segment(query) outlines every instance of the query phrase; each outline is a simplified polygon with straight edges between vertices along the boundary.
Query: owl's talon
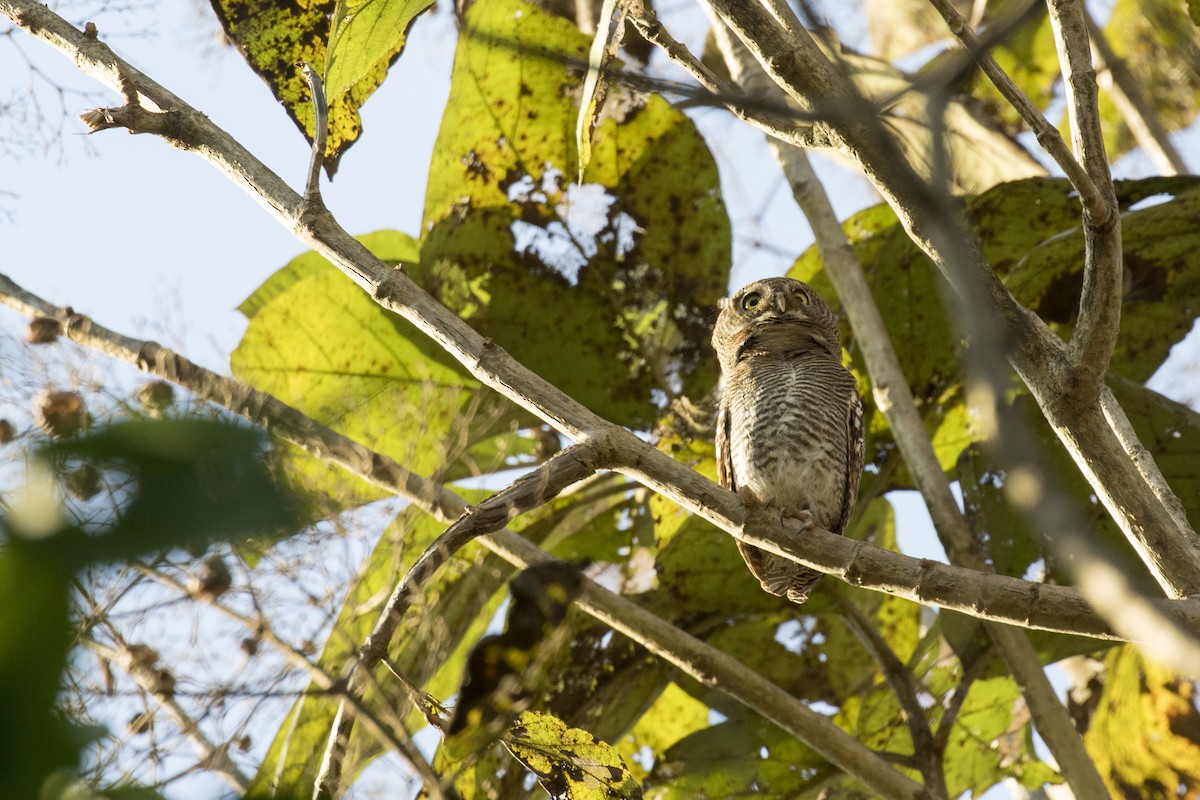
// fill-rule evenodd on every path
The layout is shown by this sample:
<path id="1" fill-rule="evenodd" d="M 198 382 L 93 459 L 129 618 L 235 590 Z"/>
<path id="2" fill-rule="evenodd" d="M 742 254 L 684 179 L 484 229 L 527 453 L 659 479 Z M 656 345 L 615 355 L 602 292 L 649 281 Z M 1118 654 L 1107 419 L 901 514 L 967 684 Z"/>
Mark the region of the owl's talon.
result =
<path id="1" fill-rule="evenodd" d="M 789 516 L 785 516 L 781 515 L 781 525 L 790 533 L 798 534 L 814 526 L 814 521 L 812 513 L 806 509 L 796 514 Z"/>

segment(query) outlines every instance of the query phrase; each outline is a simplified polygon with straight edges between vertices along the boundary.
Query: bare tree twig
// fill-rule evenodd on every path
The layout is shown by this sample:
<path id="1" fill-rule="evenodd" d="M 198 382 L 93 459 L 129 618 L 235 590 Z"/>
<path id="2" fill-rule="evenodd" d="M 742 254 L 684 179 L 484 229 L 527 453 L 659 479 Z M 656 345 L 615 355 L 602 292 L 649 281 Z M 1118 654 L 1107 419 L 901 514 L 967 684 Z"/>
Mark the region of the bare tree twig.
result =
<path id="1" fill-rule="evenodd" d="M 1124 122 L 1128 127 L 1141 147 L 1164 175 L 1185 174 L 1188 170 L 1185 161 L 1171 140 L 1169 131 L 1164 125 L 1124 59 L 1115 53 L 1103 31 L 1085 7 L 1084 11 L 1092 46 L 1098 62 L 1097 66 L 1111 78 L 1110 97 L 1120 110 Z"/>
<path id="2" fill-rule="evenodd" d="M 312 661 L 292 644 L 276 633 L 263 617 L 249 617 L 213 597 L 203 601 L 242 625 L 254 635 L 268 642 L 290 663 L 306 674 L 311 681 L 320 689 L 342 699 L 362 721 L 365 728 L 382 744 L 390 746 L 410 764 L 435 798 L 441 798 L 440 783 L 436 774 L 410 741 L 401 737 L 405 730 L 397 714 L 385 709 L 390 719 L 386 721 L 372 709 L 364 705 L 361 695 L 349 692 L 346 681 L 336 677 Z M 182 594 L 187 594 L 187 588 L 172 576 L 140 564 L 137 568 L 150 578 Z M 242 792 L 250 787 L 248 782 Z"/>
<path id="3" fill-rule="evenodd" d="M 957 37 L 995 87 L 1033 132 L 1039 143 L 1061 169 L 1079 194 L 1081 204 L 1092 211 L 1093 216 L 1102 219 L 1116 212 L 1115 206 L 1110 207 L 1088 173 L 1072 154 L 1056 126 L 1052 125 L 997 63 L 950 0 L 929 0 L 930 4 L 941 14 L 952 34 Z"/>
<path id="4" fill-rule="evenodd" d="M 107 646 L 90 637 L 81 639 L 83 645 L 109 661 L 118 664 L 143 691 L 152 697 L 157 704 L 169 714 L 179 729 L 199 750 L 201 763 L 226 779 L 232 788 L 243 794 L 248 790 L 251 782 L 230 758 L 225 745 L 217 745 L 210 741 L 199 725 L 174 697 L 173 692 L 165 691 L 162 680 L 152 666 L 145 664 L 125 643 L 119 643 L 115 648 Z"/>
<path id="5" fill-rule="evenodd" d="M 381 487 L 407 497 L 433 515 L 449 522 L 467 510 L 466 503 L 450 490 L 405 469 L 391 459 L 348 440 L 274 398 L 209 371 L 156 344 L 119 336 L 69 309 L 54 307 L 0 275 L 0 301 L 27 314 L 54 317 L 63 321 L 66 336 L 188 388 L 203 399 L 222 405 L 307 450 Z M 888 766 L 877 755 L 785 691 L 733 659 L 628 600 L 586 579 L 579 607 L 707 686 L 717 689 L 773 721 L 837 765 L 890 797 L 923 798 L 923 788 Z M 966 613 L 976 613 L 987 604 L 976 583 L 962 576 L 975 573 L 915 559 L 811 528 L 801 545 L 832 545 L 821 558 L 853 584 L 871 588 L 863 576 L 875 573 L 876 589 L 910 596 L 956 594 L 965 586 L 961 606 Z M 1014 592 L 1024 582 L 1005 577 L 992 594 L 1013 615 L 1051 611 L 1046 622 L 1062 613 L 1073 621 L 1090 617 L 1102 638 L 1105 626 L 1072 590 L 1034 584 Z M 735 496 L 680 464 L 685 473 L 684 484 L 705 495 L 706 510 L 748 542 L 797 559 L 798 545 L 782 541 L 788 536 L 782 525 L 753 533 L 741 532 L 741 505 Z M 516 533 L 504 529 L 479 537 L 478 542 L 520 568 L 551 560 L 549 555 Z M 385 649 L 399 615 L 384 614 L 359 653 Z M 897 589 L 892 578 L 898 564 L 909 589 Z M 639 457 L 616 446 L 615 464 Z M 1200 605 L 1191 610 L 1173 606 L 1193 615 L 1200 626 Z"/>

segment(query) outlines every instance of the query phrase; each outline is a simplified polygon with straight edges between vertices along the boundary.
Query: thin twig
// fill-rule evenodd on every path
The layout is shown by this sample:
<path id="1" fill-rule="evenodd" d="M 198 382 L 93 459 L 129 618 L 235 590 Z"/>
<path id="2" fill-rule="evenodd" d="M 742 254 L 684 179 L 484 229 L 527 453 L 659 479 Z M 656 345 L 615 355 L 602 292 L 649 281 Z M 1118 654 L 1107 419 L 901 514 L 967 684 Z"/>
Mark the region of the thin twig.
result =
<path id="1" fill-rule="evenodd" d="M 1123 278 L 1120 217 L 1105 148 L 1098 106 L 1098 92 L 1083 0 L 1046 0 L 1063 76 L 1074 150 L 1106 204 L 1108 213 L 1099 217 L 1092 208 L 1084 207 L 1084 236 L 1085 244 L 1083 281 L 1076 324 L 1067 348 L 1067 370 L 1060 377 L 1073 403 L 1093 405 L 1099 397 L 1119 331 Z"/>
<path id="2" fill-rule="evenodd" d="M 436 791 L 439 784 L 436 774 L 411 742 L 400 736 L 404 728 L 397 715 L 392 712 L 390 723 L 385 721 L 372 709 L 367 707 L 360 696 L 348 692 L 345 681 L 333 676 L 273 630 L 264 617 L 249 617 L 213 597 L 202 601 L 241 624 L 254 635 L 269 643 L 291 664 L 306 674 L 309 680 L 321 690 L 341 699 L 350 706 L 363 722 L 364 726 L 380 744 L 390 746 L 410 764 L 418 776 Z M 145 565 L 135 565 L 139 571 L 156 581 L 182 594 L 187 594 L 187 588 L 174 577 Z"/>
<path id="3" fill-rule="evenodd" d="M 314 114 L 314 133 L 311 158 L 304 196 L 304 203 L 321 205 L 320 176 L 324 161 L 328 130 L 328 111 L 326 99 L 321 79 L 314 67 L 307 62 L 301 65 L 300 70 L 308 85 Z"/>
<path id="4" fill-rule="evenodd" d="M 1184 159 L 1171 140 L 1169 132 L 1124 59 L 1117 55 L 1109 43 L 1104 31 L 1096 23 L 1085 6 L 1084 10 L 1091 42 L 1098 59 L 1097 67 L 1106 72 L 1111 79 L 1109 94 L 1115 105 L 1119 108 L 1123 122 L 1130 130 L 1137 142 L 1164 175 L 1186 174 L 1188 170 Z"/>
<path id="5" fill-rule="evenodd" d="M 1115 205 L 1109 206 L 1088 173 L 1072 154 L 1057 127 L 1051 124 L 1033 103 L 1002 69 L 991 55 L 988 49 L 950 0 L 929 0 L 930 4 L 941 14 L 952 34 L 960 41 L 995 87 L 1033 132 L 1041 146 L 1060 168 L 1079 194 L 1081 203 L 1095 218 L 1103 220 L 1116 213 Z M 1018 9 L 1014 14 L 1019 17 L 1024 15 L 1025 9 Z"/>
<path id="6" fill-rule="evenodd" d="M 241 793 L 245 793 L 249 789 L 251 781 L 240 770 L 228 755 L 227 745 L 218 746 L 209 740 L 200 726 L 174 698 L 173 692 L 163 691 L 163 681 L 151 666 L 142 662 L 130 648 L 120 641 L 115 648 L 104 645 L 89 636 L 80 640 L 83 646 L 109 661 L 120 665 L 141 690 L 153 698 L 154 702 L 168 713 L 180 730 L 199 750 L 201 763 L 226 779 L 232 788 Z"/>

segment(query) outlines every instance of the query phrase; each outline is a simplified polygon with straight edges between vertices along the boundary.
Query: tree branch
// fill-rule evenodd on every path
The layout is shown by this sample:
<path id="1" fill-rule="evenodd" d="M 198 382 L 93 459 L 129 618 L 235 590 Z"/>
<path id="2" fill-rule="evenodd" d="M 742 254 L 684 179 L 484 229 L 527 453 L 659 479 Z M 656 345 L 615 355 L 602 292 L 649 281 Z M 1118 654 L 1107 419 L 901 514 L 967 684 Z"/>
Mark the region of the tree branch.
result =
<path id="1" fill-rule="evenodd" d="M 200 726 L 174 698 L 173 691 L 167 691 L 158 672 L 140 658 L 137 652 L 121 642 L 114 648 L 107 646 L 89 637 L 83 637 L 81 644 L 111 662 L 119 664 L 141 690 L 152 697 L 157 704 L 170 715 L 179 729 L 199 750 L 201 764 L 224 777 L 231 787 L 240 793 L 245 793 L 249 788 L 251 782 L 230 758 L 225 744 L 218 746 L 209 740 Z"/>
<path id="2" fill-rule="evenodd" d="M 1046 417 L 1111 514 L 1171 598 L 1200 593 L 1200 540 L 1170 502 L 1162 500 L 1166 481 L 1148 482 L 1151 471 L 1133 463 L 1123 452 L 1129 434 L 1109 426 L 1097 403 L 1081 404 L 1079 392 L 1069 391 L 1073 369 L 1064 344 L 1037 316 L 1017 303 L 982 257 L 977 242 L 963 230 L 959 209 L 921 181 L 878 121 L 871 106 L 858 96 L 849 78 L 838 72 L 803 29 L 786 30 L 759 4 L 709 0 L 716 13 L 735 32 L 773 81 L 798 102 L 810 104 L 813 97 L 839 110 L 828 118 L 828 127 L 840 150 L 852 159 L 881 192 L 914 242 L 932 259 L 957 291 L 963 311 L 960 315 L 974 351 L 985 355 L 972 361 L 987 377 L 987 390 L 997 402 L 1008 379 L 1001 365 L 1006 357 L 1022 377 Z"/>
<path id="3" fill-rule="evenodd" d="M 1047 5 L 1063 75 L 1074 150 L 1108 207 L 1108 213 L 1101 217 L 1085 206 L 1083 214 L 1085 246 L 1084 276 L 1076 325 L 1067 349 L 1068 372 L 1062 376 L 1072 403 L 1082 407 L 1094 405 L 1100 393 L 1119 331 L 1123 280 L 1120 218 L 1105 149 L 1098 108 L 1098 88 L 1093 68 L 1083 0 L 1048 0 Z"/>
<path id="4" fill-rule="evenodd" d="M 273 397 L 200 367 L 156 344 L 123 337 L 66 308 L 54 307 L 0 275 L 0 301 L 24 313 L 61 320 L 66 337 L 138 366 L 142 370 L 184 386 L 201 398 L 225 407 L 310 452 L 410 501 L 440 519 L 450 522 L 467 510 L 467 504 L 451 491 L 334 432 Z M 881 793 L 900 798 L 924 798 L 922 788 L 887 765 L 882 759 L 802 702 L 733 659 L 624 598 L 586 579 L 579 604 L 585 611 L 710 688 L 717 689 L 769 719 Z M 806 531 L 803 544 L 833 545 L 821 560 L 836 563 L 844 578 L 858 585 L 893 592 L 891 575 L 899 564 L 906 575 L 910 596 L 926 592 L 934 596 L 961 593 L 963 611 L 976 614 L 985 602 L 965 570 L 943 574 L 935 562 L 922 561 L 814 529 Z M 996 585 L 988 597 L 1001 597 L 1014 614 L 1051 612 L 1051 617 L 1070 608 L 1069 619 L 1087 618 L 1104 631 L 1105 626 L 1071 590 L 1028 583 L 1031 592 Z M 515 532 L 501 528 L 505 520 L 489 514 L 480 525 L 488 531 L 478 542 L 521 569 L 552 558 Z M 725 527 L 740 531 L 742 511 L 737 497 L 679 463 L 689 488 L 698 493 L 710 516 L 723 521 Z M 798 545 L 779 543 L 788 536 L 782 524 L 754 534 L 738 534 L 747 541 L 782 554 Z M 359 653 L 385 649 L 396 621 L 386 612 Z M 617 450 L 613 463 L 627 464 L 641 453 Z M 1200 605 L 1192 610 L 1183 609 L 1200 624 Z M 873 574 L 878 577 L 864 583 L 863 576 Z M 389 601 L 389 610 L 401 605 Z"/>
<path id="5" fill-rule="evenodd" d="M 965 19 L 950 0 L 929 0 L 930 4 L 941 14 L 951 32 L 972 56 L 982 71 L 1035 135 L 1039 144 L 1062 170 L 1080 196 L 1081 205 L 1096 218 L 1104 219 L 1116 212 L 1115 206 L 1110 206 L 1088 173 L 1072 154 L 1056 126 L 1052 125 L 998 64 Z M 1025 15 L 1025 9 L 1018 9 L 1014 17 Z"/>
<path id="6" fill-rule="evenodd" d="M 890 338 L 858 259 L 848 243 L 827 195 L 803 151 L 777 142 L 770 142 L 796 200 L 811 225 L 822 260 L 847 313 L 870 374 L 876 404 L 884 414 L 930 512 L 936 531 L 952 562 L 986 574 L 993 571 L 958 508 L 920 416 Z M 1064 707 L 1059 701 L 1027 636 L 1018 630 L 989 623 L 984 628 L 997 645 L 1025 697 L 1043 737 L 1078 797 L 1105 791 L 1103 783 Z M 721 23 L 715 19 L 712 29 L 735 80 L 766 92 L 769 80 Z"/>

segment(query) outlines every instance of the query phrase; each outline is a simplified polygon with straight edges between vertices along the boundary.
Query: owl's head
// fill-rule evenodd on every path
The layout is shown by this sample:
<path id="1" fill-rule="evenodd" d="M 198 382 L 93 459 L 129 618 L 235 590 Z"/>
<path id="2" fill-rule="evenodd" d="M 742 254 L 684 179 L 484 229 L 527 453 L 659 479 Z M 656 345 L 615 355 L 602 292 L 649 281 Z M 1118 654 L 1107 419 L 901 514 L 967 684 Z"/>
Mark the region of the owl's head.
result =
<path id="1" fill-rule="evenodd" d="M 809 348 L 822 349 L 840 360 L 840 334 L 837 319 L 831 310 L 809 285 L 797 280 L 788 278 L 769 278 L 750 283 L 728 298 L 721 301 L 712 341 L 724 371 L 728 371 L 744 353 L 750 350 L 761 352 L 802 352 Z"/>

